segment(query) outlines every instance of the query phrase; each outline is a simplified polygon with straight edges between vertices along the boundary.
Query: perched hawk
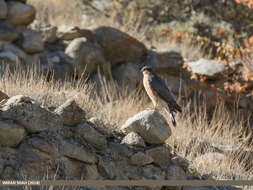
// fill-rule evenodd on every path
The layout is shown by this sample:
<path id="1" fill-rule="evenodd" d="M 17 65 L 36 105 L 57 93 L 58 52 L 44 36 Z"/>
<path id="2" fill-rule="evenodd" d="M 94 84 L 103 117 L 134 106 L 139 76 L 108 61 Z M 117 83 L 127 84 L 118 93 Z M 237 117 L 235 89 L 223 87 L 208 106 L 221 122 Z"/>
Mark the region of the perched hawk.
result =
<path id="1" fill-rule="evenodd" d="M 182 111 L 181 108 L 177 103 L 174 95 L 167 86 L 165 82 L 158 76 L 154 73 L 151 67 L 145 66 L 140 70 L 143 74 L 143 82 L 145 89 L 153 104 L 156 110 L 158 108 L 163 108 L 170 117 L 174 126 L 176 127 L 176 122 L 174 116 L 174 112 L 175 114 L 178 110 L 181 114 Z"/>

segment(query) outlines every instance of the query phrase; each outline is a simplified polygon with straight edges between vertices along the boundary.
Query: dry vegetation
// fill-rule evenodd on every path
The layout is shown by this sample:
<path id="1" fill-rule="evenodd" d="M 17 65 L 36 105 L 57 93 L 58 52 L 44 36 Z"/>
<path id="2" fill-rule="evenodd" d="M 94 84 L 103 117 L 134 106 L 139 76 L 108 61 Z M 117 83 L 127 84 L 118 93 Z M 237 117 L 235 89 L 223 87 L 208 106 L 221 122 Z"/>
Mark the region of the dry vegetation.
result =
<path id="1" fill-rule="evenodd" d="M 199 148 L 199 143 L 194 143 L 193 139 L 198 139 L 201 141 L 207 141 L 213 144 L 237 146 L 244 150 L 248 149 L 252 146 L 251 139 L 253 134 L 244 134 L 245 128 L 250 127 L 246 118 L 241 117 L 238 110 L 226 110 L 225 106 L 221 102 L 214 112 L 211 118 L 206 114 L 205 106 L 199 107 L 195 102 L 186 102 L 184 106 L 182 115 L 177 115 L 177 119 L 178 123 L 177 128 L 172 128 L 172 135 L 167 142 L 172 147 L 174 147 L 174 152 L 188 159 L 191 163 L 191 168 L 193 173 L 200 176 L 207 174 L 216 179 L 246 179 L 253 180 L 253 165 L 246 170 L 243 163 L 247 161 L 247 155 L 240 157 L 240 152 L 232 156 L 227 154 L 224 159 L 210 160 L 203 156 Z M 46 77 L 40 75 L 31 69 L 29 72 L 19 71 L 13 75 L 7 72 L 1 77 L 0 86 L 0 90 L 11 96 L 19 94 L 27 95 L 40 102 L 44 107 L 56 107 L 60 105 L 70 98 L 74 97 L 77 102 L 88 114 L 88 118 L 94 116 L 101 118 L 107 127 L 117 129 L 130 117 L 142 110 L 152 106 L 144 91 L 137 89 L 133 91 L 120 87 L 114 82 L 107 83 L 101 76 L 100 81 L 101 88 L 98 94 L 95 84 L 84 84 L 82 80 L 75 82 L 66 82 L 47 81 Z M 58 25 L 66 23 L 70 25 L 78 25 L 79 17 L 79 13 L 73 12 L 74 7 L 68 6 L 67 0 L 46 0 L 42 1 L 28 0 L 28 2 L 41 8 L 37 16 L 40 20 L 47 20 L 52 24 Z M 135 24 L 133 28 L 131 24 L 116 27 L 126 32 L 144 42 L 148 46 L 152 44 L 159 49 L 171 49 L 180 51 L 184 57 L 190 60 L 195 60 L 202 57 L 210 57 L 201 52 L 199 48 L 184 44 L 179 45 L 175 42 L 171 42 L 166 41 L 162 43 L 158 41 L 147 41 L 144 36 L 146 29 L 139 31 Z M 114 26 L 113 20 L 107 20 L 106 25 Z M 48 9 L 48 4 L 51 4 L 52 9 Z M 67 13 L 70 12 L 73 14 L 59 14 L 63 12 Z M 104 25 L 106 23 L 100 20 Z"/>
<path id="2" fill-rule="evenodd" d="M 178 124 L 177 128 L 172 128 L 173 132 L 167 143 L 174 148 L 174 152 L 186 158 L 191 161 L 191 167 L 193 174 L 201 176 L 207 174 L 217 179 L 252 179 L 253 165 L 245 169 L 243 162 L 247 160 L 248 155 L 244 155 L 242 160 L 239 153 L 233 156 L 225 155 L 225 159 L 219 159 L 219 155 L 209 160 L 202 156 L 203 152 L 208 151 L 209 147 L 199 147 L 200 141 L 209 142 L 212 144 L 227 145 L 239 147 L 243 150 L 247 150 L 251 146 L 249 138 L 251 134 L 243 134 L 247 122 L 235 111 L 233 112 L 226 110 L 222 103 L 216 108 L 211 118 L 206 113 L 205 106 L 199 106 L 195 103 L 187 102 L 184 106 L 182 115 L 177 115 Z M 63 82 L 47 81 L 46 77 L 39 75 L 31 69 L 30 72 L 18 71 L 13 74 L 6 72 L 2 77 L 0 85 L 0 89 L 11 96 L 21 94 L 29 96 L 37 100 L 45 107 L 53 107 L 58 106 L 68 99 L 73 97 L 83 109 L 87 111 L 88 117 L 96 116 L 102 119 L 108 128 L 108 130 L 119 128 L 129 117 L 144 109 L 151 107 L 151 104 L 144 92 L 140 90 L 131 91 L 118 86 L 113 82 L 108 83 L 100 77 L 101 89 L 98 94 L 94 84 L 84 84 L 81 80 L 77 82 Z"/>

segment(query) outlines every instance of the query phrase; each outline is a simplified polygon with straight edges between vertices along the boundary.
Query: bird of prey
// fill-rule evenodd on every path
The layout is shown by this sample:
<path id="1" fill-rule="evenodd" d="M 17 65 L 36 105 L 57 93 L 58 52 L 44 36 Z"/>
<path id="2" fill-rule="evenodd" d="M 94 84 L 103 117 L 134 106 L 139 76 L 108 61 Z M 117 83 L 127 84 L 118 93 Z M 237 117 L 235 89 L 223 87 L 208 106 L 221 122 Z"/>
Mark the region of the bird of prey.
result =
<path id="1" fill-rule="evenodd" d="M 162 108 L 165 110 L 165 111 L 170 117 L 175 128 L 176 126 L 176 122 L 174 117 L 174 113 L 178 112 L 177 111 L 181 113 L 182 111 L 181 107 L 177 104 L 176 100 L 174 95 L 167 86 L 164 80 L 163 80 L 158 76 L 155 74 L 151 67 L 147 66 L 145 66 L 140 70 L 143 74 L 143 81 L 144 87 L 155 108 L 155 109 Z"/>

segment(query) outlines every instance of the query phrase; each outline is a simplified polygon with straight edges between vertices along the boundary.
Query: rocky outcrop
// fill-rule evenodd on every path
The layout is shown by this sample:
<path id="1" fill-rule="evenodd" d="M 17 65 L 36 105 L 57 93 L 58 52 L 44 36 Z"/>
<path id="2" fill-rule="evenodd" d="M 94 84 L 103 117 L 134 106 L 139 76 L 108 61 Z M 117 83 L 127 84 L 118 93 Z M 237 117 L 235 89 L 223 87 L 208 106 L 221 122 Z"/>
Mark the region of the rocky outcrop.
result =
<path id="1" fill-rule="evenodd" d="M 108 137 L 103 131 L 99 132 L 97 127 L 89 121 L 84 121 L 84 118 L 77 120 L 66 127 L 66 121 L 70 121 L 71 116 L 67 120 L 63 115 L 71 111 L 78 113 L 80 108 L 71 100 L 60 106 L 53 112 L 49 111 L 42 107 L 33 99 L 22 95 L 18 95 L 9 98 L 0 108 L 0 162 L 3 167 L 0 167 L 0 176 L 5 175 L 3 179 L 19 179 L 21 173 L 25 175 L 30 179 L 40 179 L 43 175 L 47 174 L 49 178 L 64 179 L 147 179 L 165 179 L 169 176 L 174 176 L 174 179 L 184 179 L 184 172 L 189 168 L 177 164 L 177 162 L 172 162 L 172 158 L 170 148 L 165 145 L 161 145 L 154 147 L 144 143 L 143 139 L 154 134 L 154 129 L 150 131 L 146 130 L 139 134 L 132 132 L 127 135 L 123 140 L 115 136 Z M 139 120 L 144 122 L 148 125 L 158 127 L 160 125 L 168 127 L 164 122 L 164 117 L 153 111 L 145 111 L 138 116 Z M 7 172 L 6 167 L 10 168 L 9 174 Z M 156 187 L 157 190 L 163 187 Z M 95 122 L 97 126 L 100 123 Z M 151 121 L 155 118 L 155 122 Z M 56 113 L 61 114 L 56 116 Z M 177 169 L 170 169 L 172 167 Z"/>

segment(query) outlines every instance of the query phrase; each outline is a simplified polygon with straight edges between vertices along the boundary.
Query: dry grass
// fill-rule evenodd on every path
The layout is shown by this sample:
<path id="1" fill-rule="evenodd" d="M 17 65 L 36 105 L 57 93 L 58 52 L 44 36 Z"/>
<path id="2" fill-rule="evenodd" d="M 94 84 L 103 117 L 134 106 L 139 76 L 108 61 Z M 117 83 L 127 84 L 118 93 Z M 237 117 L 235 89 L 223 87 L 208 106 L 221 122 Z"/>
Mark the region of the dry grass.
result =
<path id="1" fill-rule="evenodd" d="M 184 111 L 182 115 L 177 115 L 177 119 L 178 123 L 177 128 L 172 128 L 173 133 L 167 142 L 173 148 L 175 152 L 191 161 L 191 168 L 201 176 L 205 174 L 209 174 L 216 179 L 252 179 L 253 166 L 248 167 L 246 172 L 243 162 L 248 156 L 240 157 L 240 154 L 232 156 L 225 156 L 220 159 L 218 154 L 212 159 L 206 159 L 214 155 L 208 156 L 205 154 L 210 152 L 209 147 L 200 147 L 200 142 L 205 141 L 211 144 L 228 145 L 239 147 L 242 152 L 253 145 L 251 144 L 246 146 L 247 135 L 243 136 L 242 132 L 245 128 L 245 123 L 237 113 L 230 113 L 221 102 L 215 111 L 211 119 L 206 113 L 205 107 L 189 106 L 193 104 L 189 103 L 184 106 Z M 140 90 L 136 90 L 132 92 L 123 87 L 119 87 L 116 83 L 112 82 L 108 83 L 100 76 L 101 89 L 98 94 L 93 83 L 87 84 L 80 82 L 59 82 L 51 81 L 47 82 L 46 77 L 41 76 L 32 70 L 28 72 L 16 72 L 14 75 L 7 72 L 2 76 L 0 83 L 0 90 L 6 93 L 10 96 L 21 94 L 29 96 L 37 100 L 45 107 L 58 106 L 70 98 L 75 98 L 78 104 L 88 113 L 88 117 L 96 116 L 102 119 L 106 125 L 115 128 L 119 127 L 130 117 L 151 105 L 145 94 Z"/>
<path id="2" fill-rule="evenodd" d="M 80 21 L 80 12 L 81 8 L 79 3 L 81 2 L 78 0 L 68 1 L 70 0 L 45 0 L 41 1 L 35 0 L 28 0 L 27 3 L 33 5 L 36 9 L 36 19 L 37 19 L 44 22 L 49 23 L 55 26 L 59 26 L 63 24 L 66 24 L 72 26 L 77 26 Z"/>

